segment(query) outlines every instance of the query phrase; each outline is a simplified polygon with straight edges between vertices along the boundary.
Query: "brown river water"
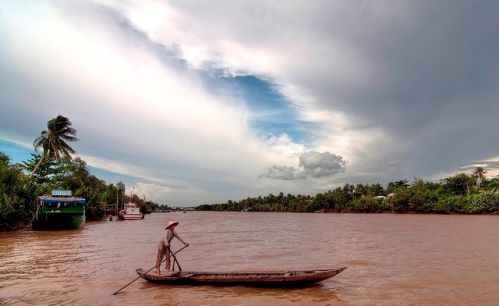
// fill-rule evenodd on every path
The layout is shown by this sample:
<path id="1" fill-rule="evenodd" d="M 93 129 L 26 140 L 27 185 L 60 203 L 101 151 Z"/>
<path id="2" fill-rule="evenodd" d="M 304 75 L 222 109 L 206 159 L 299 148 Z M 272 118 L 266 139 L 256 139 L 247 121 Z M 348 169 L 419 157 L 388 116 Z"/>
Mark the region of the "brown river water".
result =
<path id="1" fill-rule="evenodd" d="M 312 305 L 499 305 L 499 216 L 356 214 L 311 214 L 220 212 L 173 212 L 147 215 L 142 221 L 119 221 L 87 222 L 82 229 L 71 231 L 24 231 L 0 233 L 0 304 L 31 305 Z M 154 265 L 157 243 L 168 219 L 178 220 L 177 233 L 191 245 L 179 253 L 178 258 L 184 271 L 290 270 L 313 269 L 348 266 L 346 270 L 333 278 L 306 288 L 290 289 L 196 286 L 169 286 L 150 284 L 141 278 L 117 295 L 111 294 L 135 278 L 135 268 L 149 268 Z M 172 249 L 179 249 L 182 245 L 176 240 Z"/>

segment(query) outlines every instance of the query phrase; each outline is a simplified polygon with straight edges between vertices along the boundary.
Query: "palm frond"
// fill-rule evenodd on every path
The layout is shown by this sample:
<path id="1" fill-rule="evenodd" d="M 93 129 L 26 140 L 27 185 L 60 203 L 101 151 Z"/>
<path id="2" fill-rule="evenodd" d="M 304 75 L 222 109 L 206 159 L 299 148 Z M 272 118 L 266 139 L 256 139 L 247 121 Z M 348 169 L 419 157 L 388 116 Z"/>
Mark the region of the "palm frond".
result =
<path id="1" fill-rule="evenodd" d="M 62 140 L 60 141 L 61 149 L 72 154 L 76 153 L 75 152 L 74 149 L 67 144 L 67 143 Z M 69 155 L 68 153 L 67 155 Z"/>
<path id="2" fill-rule="evenodd" d="M 57 131 L 61 134 L 67 134 L 76 135 L 76 131 L 75 129 L 68 126 L 66 126 Z"/>
<path id="3" fill-rule="evenodd" d="M 47 122 L 47 130 L 42 131 L 40 136 L 34 140 L 33 144 L 36 150 L 37 148 L 42 147 L 44 152 L 43 156 L 48 159 L 60 161 L 63 156 L 71 159 L 71 154 L 76 154 L 75 150 L 66 142 L 74 142 L 79 140 L 76 136 L 76 129 L 71 127 L 72 123 L 69 119 L 59 114 L 57 117 L 52 119 Z"/>
<path id="4" fill-rule="evenodd" d="M 43 146 L 43 143 L 46 141 L 47 137 L 47 131 L 42 131 L 40 136 L 35 139 L 33 143 L 33 145 L 35 149 L 35 151 L 41 146 Z"/>
<path id="5" fill-rule="evenodd" d="M 78 141 L 80 140 L 76 137 L 68 135 L 63 134 L 59 136 L 61 137 L 60 138 L 65 140 L 73 142 Z"/>

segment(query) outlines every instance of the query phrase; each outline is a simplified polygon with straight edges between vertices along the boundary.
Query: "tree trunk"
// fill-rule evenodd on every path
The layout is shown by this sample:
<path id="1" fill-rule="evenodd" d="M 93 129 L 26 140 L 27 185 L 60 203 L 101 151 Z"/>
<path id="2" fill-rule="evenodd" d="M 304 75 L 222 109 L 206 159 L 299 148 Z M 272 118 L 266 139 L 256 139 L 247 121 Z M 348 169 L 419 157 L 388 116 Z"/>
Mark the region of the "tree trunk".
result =
<path id="1" fill-rule="evenodd" d="M 34 174 L 41 164 L 45 158 L 45 154 L 43 155 L 42 156 L 37 164 L 33 170 L 30 175 L 31 177 Z"/>

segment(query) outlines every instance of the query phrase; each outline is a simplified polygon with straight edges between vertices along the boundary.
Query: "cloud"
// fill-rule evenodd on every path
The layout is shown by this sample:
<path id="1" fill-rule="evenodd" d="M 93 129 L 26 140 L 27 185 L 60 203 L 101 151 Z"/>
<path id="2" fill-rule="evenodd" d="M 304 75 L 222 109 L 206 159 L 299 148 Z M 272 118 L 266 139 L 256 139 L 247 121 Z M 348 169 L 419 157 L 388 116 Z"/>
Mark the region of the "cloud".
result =
<path id="1" fill-rule="evenodd" d="M 342 157 L 328 152 L 319 153 L 321 152 L 308 151 L 302 154 L 299 158 L 299 168 L 303 168 L 302 170 L 287 166 L 277 166 L 275 165 L 269 168 L 265 174 L 260 175 L 260 177 L 265 177 L 273 179 L 290 180 L 297 180 L 304 179 L 308 177 L 318 178 L 327 177 L 345 171 L 346 164 Z"/>
<path id="2" fill-rule="evenodd" d="M 285 133 L 281 133 L 280 135 L 271 135 L 263 139 L 265 142 L 273 151 L 291 156 L 305 151 L 305 146 L 301 144 L 294 142 L 290 137 L 290 136 Z"/>
<path id="3" fill-rule="evenodd" d="M 71 119 L 81 141 L 74 146 L 93 165 L 126 174 L 136 174 L 139 178 L 172 189 L 163 195 L 169 200 L 183 202 L 216 201 L 266 192 L 312 193 L 345 182 L 373 182 L 449 173 L 465 165 L 476 164 L 499 153 L 499 142 L 494 141 L 498 129 L 499 40 L 495 39 L 499 6 L 498 2 L 441 1 L 394 2 L 318 1 L 312 3 L 292 0 L 285 3 L 262 1 L 132 1 L 121 2 L 96 0 L 73 2 L 36 2 L 21 6 L 15 1 L 3 3 L 0 13 L 0 138 L 30 144 L 49 119 L 60 113 Z M 244 97 L 229 89 L 215 92 L 220 77 L 251 76 L 279 93 L 267 100 L 283 96 L 287 107 L 253 110 Z M 279 180 L 258 180 L 258 174 L 267 171 L 265 176 Z M 274 128 L 269 135 L 264 132 L 272 123 Z M 344 160 L 348 160 L 348 172 L 344 172 Z M 258 122 L 258 131 L 251 124 Z"/>
<path id="4" fill-rule="evenodd" d="M 303 117 L 323 124 L 326 133 L 306 148 L 316 150 L 334 150 L 347 158 L 354 179 L 383 180 L 388 176 L 429 176 L 443 169 L 453 169 L 498 153 L 499 144 L 490 141 L 499 127 L 495 117 L 499 112 L 498 63 L 499 41 L 492 39 L 497 23 L 498 3 L 488 2 L 477 5 L 468 1 L 444 1 L 437 4 L 427 1 L 393 3 L 388 1 L 364 2 L 338 1 L 319 1 L 309 5 L 301 1 L 289 1 L 284 5 L 255 1 L 239 1 L 217 5 L 196 1 L 184 1 L 174 3 L 154 2 L 163 9 L 157 10 L 158 22 L 151 25 L 147 18 L 149 9 L 137 3 L 122 8 L 133 24 L 147 33 L 152 40 L 178 46 L 179 56 L 193 67 L 200 69 L 220 69 L 231 75 L 260 75 L 272 80 Z M 384 167 L 396 163 L 398 167 Z"/>
<path id="5" fill-rule="evenodd" d="M 306 175 L 302 172 L 300 172 L 292 167 L 284 166 L 279 166 L 273 165 L 273 166 L 269 168 L 266 174 L 260 175 L 260 177 L 265 177 L 273 179 L 290 180 L 304 179 Z"/>
<path id="6" fill-rule="evenodd" d="M 138 182 L 136 185 L 127 187 L 126 192 L 128 194 L 134 194 L 148 201 L 151 200 L 157 203 L 166 204 L 164 201 L 168 197 L 172 190 L 168 187 L 152 183 Z"/>
<path id="7" fill-rule="evenodd" d="M 151 41 L 142 33 L 131 27 L 116 11 L 92 5 L 63 6 L 42 3 L 25 8 L 15 6 L 2 8 L 0 24 L 0 67 L 2 72 L 0 86 L 0 138 L 13 139 L 17 142 L 28 143 L 46 126 L 46 121 L 60 113 L 71 119 L 81 141 L 74 145 L 77 152 L 94 166 L 152 181 L 175 188 L 170 194 L 177 196 L 173 201 L 198 202 L 207 199 L 225 199 L 223 188 L 242 189 L 256 179 L 257 175 L 270 164 L 280 161 L 283 157 L 274 151 L 251 130 L 248 122 L 249 110 L 239 99 L 229 95 L 215 95 L 207 88 L 200 73 L 190 70 L 174 57 L 171 50 Z"/>
<path id="8" fill-rule="evenodd" d="M 328 152 L 321 153 L 310 151 L 312 152 L 307 152 L 301 155 L 299 159 L 299 166 L 304 168 L 304 172 L 306 176 L 310 176 L 316 178 L 328 176 L 341 172 L 345 172 L 345 166 L 346 164 L 342 157 Z"/>

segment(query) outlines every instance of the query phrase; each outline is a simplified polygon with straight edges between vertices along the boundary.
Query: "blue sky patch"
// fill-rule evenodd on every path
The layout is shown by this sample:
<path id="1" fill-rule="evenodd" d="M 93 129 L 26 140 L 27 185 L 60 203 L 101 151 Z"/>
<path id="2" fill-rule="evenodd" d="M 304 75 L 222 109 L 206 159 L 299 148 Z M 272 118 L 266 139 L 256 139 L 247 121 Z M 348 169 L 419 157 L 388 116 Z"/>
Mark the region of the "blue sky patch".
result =
<path id="1" fill-rule="evenodd" d="M 32 158 L 31 153 L 44 153 L 41 151 L 35 152 L 34 149 L 27 148 L 8 141 L 2 140 L 0 138 L 0 152 L 2 152 L 9 156 L 11 163 L 21 163 L 28 160 Z M 87 165 L 87 168 L 90 173 L 100 178 L 104 178 L 107 182 L 112 183 L 116 183 L 121 181 L 127 185 L 133 185 L 137 181 L 136 177 L 129 176 L 125 174 L 120 174 L 109 171 L 103 169 L 92 167 Z"/>
<path id="2" fill-rule="evenodd" d="M 34 149 L 29 149 L 18 145 L 14 143 L 3 140 L 0 139 L 0 152 L 2 152 L 6 154 L 6 155 L 10 157 L 11 163 L 21 163 L 21 162 L 29 160 L 31 157 L 31 153 L 35 153 Z"/>
<path id="3" fill-rule="evenodd" d="M 275 85 L 270 82 L 252 75 L 244 76 L 226 77 L 222 76 L 213 77 L 209 80 L 210 88 L 216 92 L 222 90 L 230 90 L 237 97 L 244 101 L 251 112 L 251 128 L 255 130 L 259 135 L 263 136 L 287 134 L 296 142 L 306 145 L 313 141 L 313 132 L 321 125 L 317 123 L 300 120 L 297 112 L 290 101 L 285 98 L 275 87 Z"/>

